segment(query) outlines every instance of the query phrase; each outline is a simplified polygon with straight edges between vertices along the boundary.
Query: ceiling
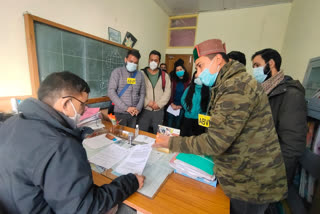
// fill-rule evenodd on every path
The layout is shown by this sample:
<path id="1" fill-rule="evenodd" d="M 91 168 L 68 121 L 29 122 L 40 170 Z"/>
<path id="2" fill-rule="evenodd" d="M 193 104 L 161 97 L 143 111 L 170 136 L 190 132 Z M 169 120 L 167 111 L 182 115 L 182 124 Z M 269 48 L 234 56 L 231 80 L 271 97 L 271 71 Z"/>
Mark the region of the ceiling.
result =
<path id="1" fill-rule="evenodd" d="M 193 14 L 201 12 L 216 11 L 235 9 L 270 5 L 275 4 L 292 2 L 294 0 L 153 0 L 170 16 L 175 16 L 187 14 Z"/>

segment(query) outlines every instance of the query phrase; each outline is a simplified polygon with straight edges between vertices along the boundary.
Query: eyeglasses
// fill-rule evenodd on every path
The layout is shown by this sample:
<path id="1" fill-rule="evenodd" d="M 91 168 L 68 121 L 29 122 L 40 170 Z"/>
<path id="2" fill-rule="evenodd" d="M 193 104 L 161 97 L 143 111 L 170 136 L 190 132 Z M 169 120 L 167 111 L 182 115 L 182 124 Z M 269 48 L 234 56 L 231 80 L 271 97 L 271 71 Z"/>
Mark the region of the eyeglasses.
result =
<path id="1" fill-rule="evenodd" d="M 80 101 L 81 107 L 81 108 L 85 109 L 88 108 L 86 102 L 84 102 L 80 100 L 73 96 L 66 96 L 62 97 L 63 99 L 66 98 L 72 98 L 78 101 L 79 103 Z"/>

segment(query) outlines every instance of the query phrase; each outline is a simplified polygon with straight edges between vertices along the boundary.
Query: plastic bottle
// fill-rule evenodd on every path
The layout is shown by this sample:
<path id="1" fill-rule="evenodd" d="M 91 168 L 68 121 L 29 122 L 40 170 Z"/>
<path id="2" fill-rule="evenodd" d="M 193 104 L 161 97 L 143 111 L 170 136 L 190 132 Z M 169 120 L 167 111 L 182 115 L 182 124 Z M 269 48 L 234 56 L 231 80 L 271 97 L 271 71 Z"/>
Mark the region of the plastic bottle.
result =
<path id="1" fill-rule="evenodd" d="M 135 130 L 135 139 L 139 134 L 139 125 L 137 123 Z"/>

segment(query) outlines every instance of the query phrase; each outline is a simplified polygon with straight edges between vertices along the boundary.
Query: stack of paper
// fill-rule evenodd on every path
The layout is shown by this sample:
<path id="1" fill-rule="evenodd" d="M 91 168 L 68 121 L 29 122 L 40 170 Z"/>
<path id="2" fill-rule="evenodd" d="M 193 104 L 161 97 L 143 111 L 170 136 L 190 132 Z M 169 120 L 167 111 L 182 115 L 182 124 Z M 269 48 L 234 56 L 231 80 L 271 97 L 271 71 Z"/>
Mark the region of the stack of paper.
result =
<path id="1" fill-rule="evenodd" d="M 148 159 L 152 150 L 152 149 L 151 145 L 147 144 L 143 145 L 137 145 L 133 147 L 129 150 L 129 154 L 123 162 L 122 162 L 115 168 L 115 172 L 116 172 L 123 175 L 123 174 L 134 173 L 141 175 L 142 175 L 144 169 L 146 165 Z"/>
<path id="2" fill-rule="evenodd" d="M 102 123 L 101 119 L 100 108 L 87 108 L 83 115 L 80 117 L 80 121 L 78 125 L 79 126 L 86 126 L 91 128 L 95 130 L 98 129 L 103 128 L 104 126 Z"/>
<path id="3" fill-rule="evenodd" d="M 191 178 L 213 186 L 216 186 L 216 181 L 215 176 L 213 170 L 214 164 L 212 158 L 204 156 L 189 154 L 180 153 L 175 156 L 171 159 L 170 164 L 175 170 L 175 172 Z"/>

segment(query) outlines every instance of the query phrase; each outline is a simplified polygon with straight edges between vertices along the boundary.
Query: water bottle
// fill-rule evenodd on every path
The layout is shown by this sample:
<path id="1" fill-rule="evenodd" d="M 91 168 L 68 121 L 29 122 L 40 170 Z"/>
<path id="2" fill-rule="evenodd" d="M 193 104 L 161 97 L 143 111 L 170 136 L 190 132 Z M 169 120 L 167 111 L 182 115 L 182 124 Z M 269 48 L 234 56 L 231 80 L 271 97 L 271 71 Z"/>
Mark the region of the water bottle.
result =
<path id="1" fill-rule="evenodd" d="M 137 123 L 135 130 L 135 139 L 139 134 L 139 125 Z"/>
<path id="2" fill-rule="evenodd" d="M 131 146 L 132 145 L 133 137 L 134 139 L 133 133 L 129 132 L 128 137 L 128 142 Z"/>

